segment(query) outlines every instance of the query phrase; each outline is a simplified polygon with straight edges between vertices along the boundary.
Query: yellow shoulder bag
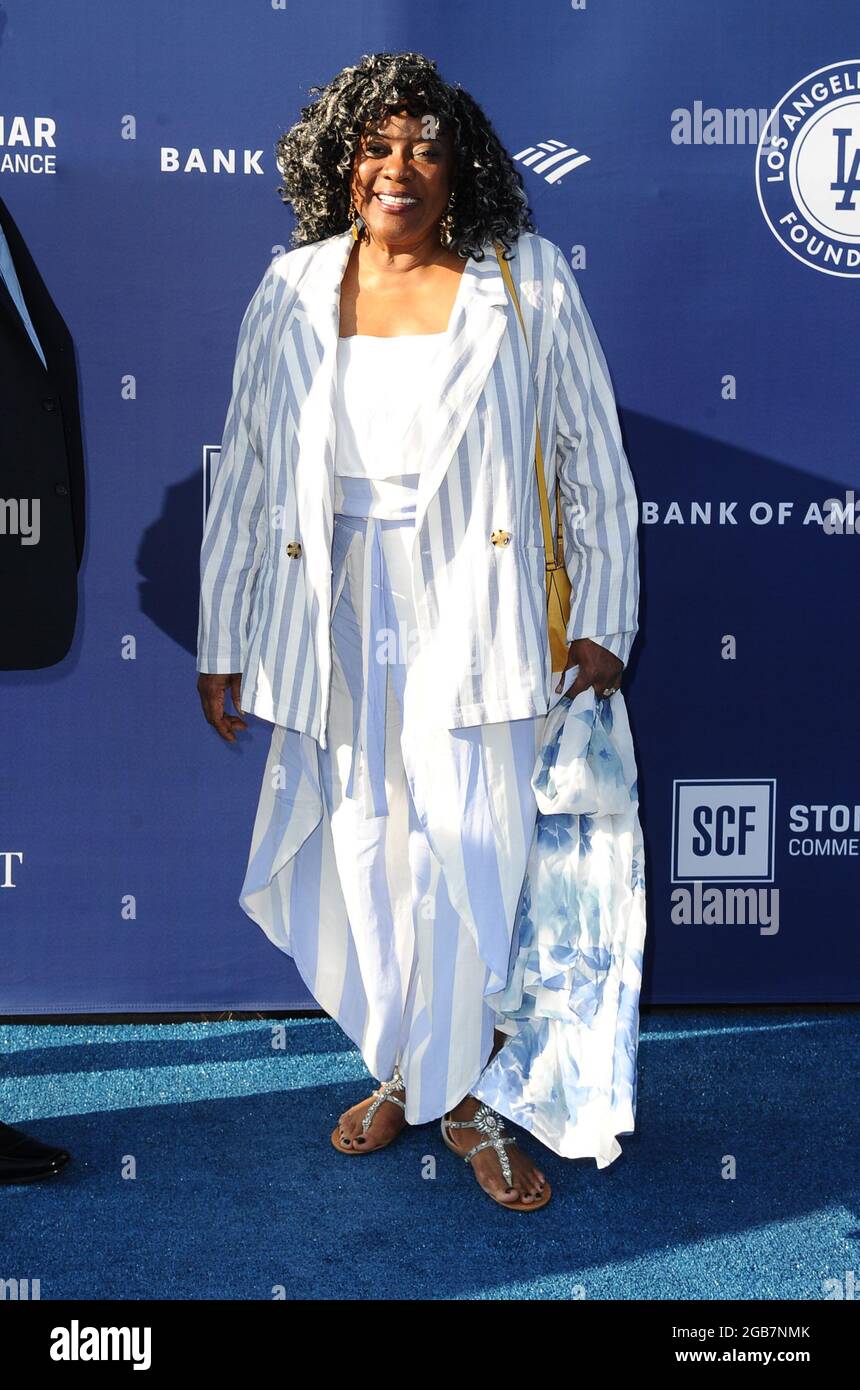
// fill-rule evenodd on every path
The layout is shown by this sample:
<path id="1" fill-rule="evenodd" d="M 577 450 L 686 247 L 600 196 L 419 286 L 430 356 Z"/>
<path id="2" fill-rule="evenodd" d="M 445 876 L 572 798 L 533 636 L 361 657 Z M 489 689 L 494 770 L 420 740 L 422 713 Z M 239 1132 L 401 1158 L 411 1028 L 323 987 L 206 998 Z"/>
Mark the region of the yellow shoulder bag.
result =
<path id="1" fill-rule="evenodd" d="M 555 546 L 553 541 L 551 520 L 543 462 L 539 422 L 536 420 L 536 453 L 535 462 L 546 558 L 547 619 L 553 672 L 563 670 L 566 666 L 569 648 L 566 632 L 570 614 L 571 585 L 564 562 L 563 551 L 563 525 L 559 484 L 556 479 L 556 499 L 557 533 Z M 528 353 L 528 343 L 518 297 L 509 266 L 502 253 L 502 246 L 497 242 L 493 243 L 501 270 L 519 317 Z"/>

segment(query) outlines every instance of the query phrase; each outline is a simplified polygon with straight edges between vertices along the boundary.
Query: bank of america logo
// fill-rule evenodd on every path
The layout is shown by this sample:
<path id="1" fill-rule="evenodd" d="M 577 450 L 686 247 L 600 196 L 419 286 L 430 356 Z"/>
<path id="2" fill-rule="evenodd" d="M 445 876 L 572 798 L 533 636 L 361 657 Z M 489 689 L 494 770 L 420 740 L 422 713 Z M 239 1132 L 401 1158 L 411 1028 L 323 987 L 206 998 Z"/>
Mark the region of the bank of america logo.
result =
<path id="1" fill-rule="evenodd" d="M 539 174 L 549 183 L 554 184 L 560 180 L 568 173 L 583 164 L 590 161 L 590 157 L 559 140 L 548 140 L 528 147 L 513 155 L 513 159 Z"/>

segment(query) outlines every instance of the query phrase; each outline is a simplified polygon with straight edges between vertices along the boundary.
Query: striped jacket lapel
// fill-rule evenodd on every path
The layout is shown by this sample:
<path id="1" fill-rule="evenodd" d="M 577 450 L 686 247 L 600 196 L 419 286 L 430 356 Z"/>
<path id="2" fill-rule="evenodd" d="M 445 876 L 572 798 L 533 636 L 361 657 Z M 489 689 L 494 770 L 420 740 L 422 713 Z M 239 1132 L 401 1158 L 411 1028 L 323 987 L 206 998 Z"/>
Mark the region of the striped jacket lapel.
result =
<path id="1" fill-rule="evenodd" d="M 323 686 L 328 679 L 331 661 L 327 619 L 330 614 L 331 551 L 333 538 L 334 471 L 336 435 L 337 357 L 341 284 L 353 242 L 351 231 L 328 238 L 315 247 L 283 331 L 286 339 L 280 356 L 294 356 L 307 366 L 290 381 L 296 419 L 295 462 L 296 506 L 304 556 L 306 582 L 316 611 L 328 617 L 315 628 L 316 654 Z"/>
<path id="2" fill-rule="evenodd" d="M 337 352 L 341 285 L 353 243 L 350 230 L 320 242 L 299 287 L 285 331 L 302 336 L 303 350 L 313 365 L 303 386 L 300 377 L 294 387 L 303 393 L 296 403 L 299 423 L 296 459 L 297 504 L 306 553 L 309 583 L 319 595 L 328 582 L 332 529 L 336 435 Z M 487 244 L 483 262 L 469 256 L 462 274 L 446 334 L 428 369 L 428 382 L 402 438 L 403 472 L 411 472 L 410 459 L 424 460 L 416 501 L 415 540 L 429 504 L 441 484 L 495 360 L 507 324 L 507 292 L 491 245 Z"/>
<path id="3" fill-rule="evenodd" d="M 451 316 L 448 333 L 430 370 L 429 388 L 421 393 L 421 404 L 403 441 L 404 459 L 412 457 L 423 460 L 417 495 L 413 548 L 417 543 L 424 516 L 450 465 L 498 353 L 506 325 L 507 292 L 491 246 L 485 249 L 485 260 L 480 262 L 469 256 L 463 272 Z"/>

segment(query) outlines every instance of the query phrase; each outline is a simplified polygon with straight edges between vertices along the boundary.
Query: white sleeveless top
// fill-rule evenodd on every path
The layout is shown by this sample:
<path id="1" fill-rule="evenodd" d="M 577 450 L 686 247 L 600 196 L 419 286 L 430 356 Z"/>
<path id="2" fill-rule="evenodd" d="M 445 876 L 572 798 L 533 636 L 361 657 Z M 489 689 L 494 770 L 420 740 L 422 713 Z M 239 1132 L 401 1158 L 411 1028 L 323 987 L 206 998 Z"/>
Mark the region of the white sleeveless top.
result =
<path id="1" fill-rule="evenodd" d="M 448 330 L 440 333 L 381 337 L 356 335 L 338 338 L 335 475 L 379 479 L 412 474 L 420 467 L 420 460 L 410 459 L 407 467 L 401 453 L 401 444 L 405 427 L 414 414 L 420 394 L 430 389 L 429 366 Z"/>

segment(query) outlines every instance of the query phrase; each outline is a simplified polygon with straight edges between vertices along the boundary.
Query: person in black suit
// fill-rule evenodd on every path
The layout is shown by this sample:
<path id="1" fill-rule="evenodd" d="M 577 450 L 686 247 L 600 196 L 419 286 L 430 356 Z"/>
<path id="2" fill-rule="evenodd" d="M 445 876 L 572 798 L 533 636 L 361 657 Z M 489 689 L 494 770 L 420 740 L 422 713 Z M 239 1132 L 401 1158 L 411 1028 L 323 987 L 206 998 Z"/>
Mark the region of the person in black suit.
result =
<path id="1" fill-rule="evenodd" d="M 83 555 L 85 524 L 83 448 L 73 341 L 6 206 L 0 198 L 0 670 L 36 669 L 55 665 L 67 655 L 73 639 L 77 614 L 77 577 Z M 22 543 L 28 531 L 36 543 Z"/>
<path id="2" fill-rule="evenodd" d="M 84 494 L 83 455 L 76 370 L 71 335 L 54 305 L 5 203 L 0 198 L 0 509 L 4 524 L 0 526 L 0 670 L 36 669 L 54 665 L 67 654 L 73 638 L 77 609 L 77 577 L 84 545 Z M 57 1174 L 70 1159 L 68 1151 L 41 1142 L 5 1124 L 0 1124 L 0 1184 L 25 1183 Z M 22 533 L 36 539 L 36 544 L 21 544 Z"/>

